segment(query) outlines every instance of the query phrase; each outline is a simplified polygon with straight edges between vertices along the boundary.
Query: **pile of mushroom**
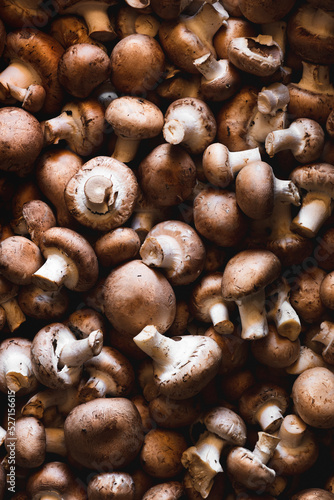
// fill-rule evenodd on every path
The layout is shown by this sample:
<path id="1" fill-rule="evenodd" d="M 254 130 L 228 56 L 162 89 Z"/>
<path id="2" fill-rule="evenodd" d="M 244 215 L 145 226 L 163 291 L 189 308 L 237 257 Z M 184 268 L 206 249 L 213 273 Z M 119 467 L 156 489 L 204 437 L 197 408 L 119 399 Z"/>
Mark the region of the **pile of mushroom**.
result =
<path id="1" fill-rule="evenodd" d="M 326 466 L 334 460 L 334 84 L 334 0 L 6 0 L 0 2 L 0 436 L 0 500 L 74 499 L 83 500 L 239 500 L 260 498 L 272 500 L 334 498 L 333 473 Z"/>

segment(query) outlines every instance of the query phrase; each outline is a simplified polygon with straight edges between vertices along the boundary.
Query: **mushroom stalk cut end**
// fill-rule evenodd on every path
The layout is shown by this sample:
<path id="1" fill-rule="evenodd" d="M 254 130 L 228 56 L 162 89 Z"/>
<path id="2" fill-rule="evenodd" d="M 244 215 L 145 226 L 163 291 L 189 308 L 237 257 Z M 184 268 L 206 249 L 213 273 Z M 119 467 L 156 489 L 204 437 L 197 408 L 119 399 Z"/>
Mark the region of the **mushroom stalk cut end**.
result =
<path id="1" fill-rule="evenodd" d="M 76 367 L 80 366 L 87 361 L 93 357 L 98 355 L 101 351 L 103 346 L 103 334 L 101 330 L 95 330 L 89 334 L 89 336 L 83 339 L 77 340 L 69 344 L 66 344 L 61 351 L 59 358 L 59 367 L 64 367 L 65 365 L 71 367 Z"/>

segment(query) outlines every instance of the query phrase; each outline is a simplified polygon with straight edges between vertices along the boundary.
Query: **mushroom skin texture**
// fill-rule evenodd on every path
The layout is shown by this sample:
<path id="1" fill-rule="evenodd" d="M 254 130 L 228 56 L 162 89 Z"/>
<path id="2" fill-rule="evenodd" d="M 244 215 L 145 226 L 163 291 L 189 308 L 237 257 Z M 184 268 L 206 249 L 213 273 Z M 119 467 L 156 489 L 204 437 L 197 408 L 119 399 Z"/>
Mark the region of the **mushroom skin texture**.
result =
<path id="1" fill-rule="evenodd" d="M 107 500 L 111 498 L 114 498 L 118 500 L 135 500 L 135 484 L 130 474 L 123 472 L 103 472 L 96 475 L 89 481 L 87 488 L 87 496 L 88 500 Z"/>
<path id="2" fill-rule="evenodd" d="M 3 340 L 0 345 L 0 391 L 6 393 L 12 391 L 19 396 L 31 393 L 37 389 L 38 383 L 32 368 L 31 357 L 30 353 L 31 349 L 31 342 L 30 340 L 18 337 L 8 338 Z"/>
<path id="3" fill-rule="evenodd" d="M 62 288 L 58 291 L 46 291 L 32 284 L 24 286 L 21 286 L 19 291 L 17 300 L 20 307 L 26 316 L 37 319 L 57 321 L 63 318 L 69 307 L 70 303 L 70 299 L 68 294 L 66 288 Z"/>
<path id="4" fill-rule="evenodd" d="M 135 205 L 138 193 L 138 186 L 136 177 L 132 170 L 124 164 L 116 159 L 104 156 L 99 156 L 87 161 L 68 182 L 64 191 L 65 203 L 70 214 L 81 224 L 92 229 L 106 232 L 116 228 L 124 224 L 131 216 Z"/>
<path id="5" fill-rule="evenodd" d="M 282 0 L 278 6 L 274 0 L 258 0 L 250 2 L 246 0 L 239 0 L 238 5 L 241 12 L 244 17 L 253 23 L 258 24 L 263 24 L 272 22 L 277 21 L 285 17 L 294 6 L 295 0 Z"/>
<path id="6" fill-rule="evenodd" d="M 87 291 L 96 283 L 98 276 L 98 263 L 96 255 L 93 249 L 87 240 L 80 234 L 68 228 L 57 227 L 53 227 L 44 232 L 41 239 L 41 248 L 46 261 L 40 268 L 35 271 L 32 279 L 33 283 L 47 291 L 58 290 L 61 286 L 65 286 L 71 290 L 78 291 Z"/>
<path id="7" fill-rule="evenodd" d="M 49 33 L 54 38 L 66 49 L 73 45 L 81 43 L 88 43 L 96 46 L 107 52 L 106 48 L 103 44 L 92 38 L 88 35 L 88 28 L 83 19 L 71 14 L 62 15 L 54 19 L 51 24 Z"/>
<path id="8" fill-rule="evenodd" d="M 16 298 L 19 291 L 19 287 L 0 275 L 0 305 L 4 312 L 5 320 L 6 321 L 10 331 L 11 332 L 15 331 L 26 319 L 24 313 L 20 307 Z"/>
<path id="9" fill-rule="evenodd" d="M 138 179 L 142 190 L 147 198 L 153 203 L 158 206 L 172 206 L 177 205 L 185 201 L 192 194 L 196 181 L 196 167 L 194 162 L 190 155 L 180 146 L 166 143 L 160 145 L 155 148 L 140 162 L 138 170 Z"/>
<path id="10" fill-rule="evenodd" d="M 307 488 L 309 489 L 304 489 L 298 492 L 290 498 L 292 499 L 290 500 L 334 500 L 334 495 L 330 492 L 320 488 Z"/>
<path id="11" fill-rule="evenodd" d="M 184 222 L 175 220 L 176 221 L 164 221 L 154 226 L 147 235 L 139 251 L 141 257 L 144 263 L 150 267 L 159 267 L 169 281 L 174 286 L 183 285 L 187 285 L 196 280 L 203 270 L 206 256 L 205 247 L 196 231 L 188 224 Z"/>
<path id="12" fill-rule="evenodd" d="M 289 366 L 297 360 L 300 350 L 300 340 L 298 339 L 291 340 L 279 334 L 276 328 L 273 324 L 268 324 L 268 335 L 251 343 L 251 351 L 256 360 L 265 365 L 275 368 L 284 368 Z"/>
<path id="13" fill-rule="evenodd" d="M 40 495 L 56 494 L 66 499 L 71 497 L 77 500 L 86 500 L 86 492 L 82 485 L 77 482 L 74 474 L 69 466 L 63 462 L 53 461 L 43 464 L 41 468 L 31 474 L 28 479 L 26 487 L 27 493 L 31 498 L 35 498 L 35 496 Z"/>
<path id="14" fill-rule="evenodd" d="M 142 34 L 132 34 L 119 41 L 114 47 L 110 55 L 111 67 L 111 81 L 118 92 L 128 95 L 147 97 L 147 92 L 153 90 L 162 79 L 165 68 L 165 55 L 158 41 L 151 36 Z"/>
<path id="15" fill-rule="evenodd" d="M 56 226 L 57 222 L 52 210 L 48 204 L 43 201 L 37 199 L 35 200 L 27 201 L 22 207 L 22 216 L 17 221 L 17 228 L 15 232 L 22 235 L 28 235 L 35 244 L 39 246 L 41 236 L 43 232 L 51 227 Z"/>
<path id="16" fill-rule="evenodd" d="M 292 399 L 297 413 L 305 423 L 313 427 L 321 429 L 328 429 L 333 427 L 334 417 L 333 407 L 334 401 L 334 374 L 328 368 L 322 367 L 315 367 L 306 370 L 297 377 L 292 387 Z"/>
<path id="17" fill-rule="evenodd" d="M 116 470 L 121 470 L 132 462 L 138 454 L 144 441 L 144 435 L 140 415 L 134 404 L 127 398 L 99 398 L 88 402 L 78 405 L 70 412 L 65 421 L 64 425 L 65 441 L 71 457 L 77 462 L 87 468 L 99 471 L 100 467 L 109 467 Z"/>
<path id="18" fill-rule="evenodd" d="M 33 0 L 29 2 L 29 4 L 22 3 L 16 0 L 10 0 L 3 3 L 0 7 L 0 16 L 2 20 L 12 28 L 18 28 L 30 26 L 46 26 L 49 20 L 51 11 L 42 7 L 40 0 Z"/>
<path id="19" fill-rule="evenodd" d="M 7 172 L 12 172 L 21 177 L 25 177 L 33 171 L 34 163 L 38 157 L 43 147 L 43 133 L 42 128 L 38 120 L 30 113 L 22 109 L 14 107 L 3 107 L 0 111 L 0 147 L 1 159 L 0 170 Z"/>
<path id="20" fill-rule="evenodd" d="M 194 98 L 183 98 L 173 101 L 168 107 L 164 116 L 165 121 L 163 127 L 163 135 L 166 142 L 176 145 L 179 144 L 185 148 L 191 154 L 201 154 L 213 141 L 215 137 L 217 128 L 215 118 L 210 108 L 203 100 Z"/>
<path id="21" fill-rule="evenodd" d="M 160 332 L 163 333 L 170 327 L 174 320 L 176 308 L 176 302 L 174 290 L 166 278 L 161 272 L 151 269 L 140 260 L 133 260 L 116 267 L 107 277 L 103 287 L 104 301 L 104 312 L 107 318 L 117 331 L 129 337 L 133 337 L 139 333 L 150 321 L 154 323 Z M 129 293 L 129 277 L 131 277 L 130 294 Z"/>
<path id="22" fill-rule="evenodd" d="M 153 420 L 158 426 L 166 428 L 175 428 L 189 426 L 199 417 L 201 410 L 200 400 L 197 398 L 191 398 L 180 400 L 171 399 L 170 397 L 160 395 L 150 401 L 148 405 L 149 414 Z"/>
<path id="23" fill-rule="evenodd" d="M 138 234 L 132 228 L 126 227 L 119 227 L 99 237 L 95 243 L 94 248 L 96 254 L 98 258 L 99 264 L 105 267 L 115 267 L 120 264 L 136 258 L 138 254 L 141 244 Z"/>
<path id="24" fill-rule="evenodd" d="M 184 494 L 184 488 L 181 482 L 175 481 L 171 481 L 167 482 L 164 482 L 157 485 L 153 486 L 148 490 L 146 492 L 142 498 L 142 500 L 175 500 L 182 499 Z"/>
<path id="25" fill-rule="evenodd" d="M 43 258 L 38 246 L 29 239 L 23 236 L 11 236 L 0 242 L 0 273 L 11 282 L 18 285 L 26 285 L 32 283 L 32 276 L 43 263 Z"/>

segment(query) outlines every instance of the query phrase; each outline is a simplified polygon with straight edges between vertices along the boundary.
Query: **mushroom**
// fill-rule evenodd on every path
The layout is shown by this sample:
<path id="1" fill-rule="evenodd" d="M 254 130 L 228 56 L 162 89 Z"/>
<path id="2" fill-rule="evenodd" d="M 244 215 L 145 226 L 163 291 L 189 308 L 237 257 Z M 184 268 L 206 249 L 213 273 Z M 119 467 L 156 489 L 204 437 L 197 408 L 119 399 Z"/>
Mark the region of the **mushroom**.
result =
<path id="1" fill-rule="evenodd" d="M 214 140 L 216 133 L 216 123 L 215 118 L 210 108 L 203 100 L 194 98 L 185 98 L 176 100 L 169 105 L 165 113 L 165 122 L 163 126 L 163 135 L 166 142 L 176 145 L 180 144 L 191 154 L 201 154 Z"/>
<path id="2" fill-rule="evenodd" d="M 283 63 L 283 54 L 281 49 L 277 43 L 273 40 L 272 36 L 266 35 L 259 35 L 256 37 L 240 37 L 232 39 L 229 43 L 228 48 L 228 60 L 239 69 L 247 73 L 253 74 L 261 77 L 273 75 Z"/>
<path id="3" fill-rule="evenodd" d="M 224 272 L 222 280 L 222 295 L 225 300 L 234 300 L 238 306 L 242 327 L 241 338 L 249 340 L 265 337 L 268 333 L 268 327 L 265 309 L 265 287 L 271 283 L 278 277 L 281 267 L 280 261 L 272 252 L 265 250 L 243 250 L 234 255 L 227 263 Z"/>
<path id="4" fill-rule="evenodd" d="M 35 112 L 40 110 L 48 114 L 52 114 L 58 112 L 61 108 L 63 97 L 63 92 L 57 77 L 57 70 L 59 61 L 64 51 L 63 47 L 54 39 L 48 34 L 36 29 L 25 27 L 24 29 L 12 31 L 7 34 L 6 46 L 4 57 L 11 62 L 0 74 L 0 100 L 5 102 L 13 97 L 18 100 L 23 100 L 22 106 L 28 111 Z M 34 87 L 32 87 L 33 93 L 29 95 L 31 86 L 37 86 L 37 93 L 34 95 Z"/>
<path id="5" fill-rule="evenodd" d="M 286 337 L 292 341 L 295 341 L 298 337 L 301 331 L 301 322 L 295 310 L 290 303 L 290 287 L 287 280 L 283 277 L 281 278 L 269 286 L 268 295 L 269 295 L 268 306 L 268 311 L 267 315 L 268 319 L 274 321 L 277 329 L 277 333 L 281 336 Z"/>
<path id="6" fill-rule="evenodd" d="M 31 284 L 29 285 L 21 286 L 19 290 L 17 299 L 19 306 L 24 314 L 29 317 L 41 320 L 55 321 L 60 320 L 63 318 L 70 304 L 70 299 L 68 294 L 66 288 L 61 288 L 60 290 L 52 291 L 46 291 L 37 286 Z"/>
<path id="7" fill-rule="evenodd" d="M 202 165 L 205 176 L 210 183 L 223 189 L 233 182 L 239 171 L 249 163 L 261 161 L 261 157 L 259 147 L 238 151 L 231 151 L 223 144 L 219 142 L 216 142 L 211 144 L 204 150 L 202 160 Z"/>
<path id="8" fill-rule="evenodd" d="M 99 470 L 107 467 L 113 470 L 121 470 L 132 462 L 138 454 L 144 441 L 144 435 L 140 416 L 135 406 L 129 399 L 117 397 L 113 398 L 99 398 L 76 406 L 67 417 L 64 424 L 65 442 L 71 456 L 75 461 L 91 470 Z"/>
<path id="9" fill-rule="evenodd" d="M 238 174 L 236 178 L 235 185 L 236 201 L 243 212 L 249 217 L 255 219 L 263 219 L 270 216 L 273 212 L 275 201 L 279 201 L 282 203 L 290 203 L 297 206 L 300 205 L 300 196 L 296 185 L 290 180 L 283 180 L 275 177 L 272 167 L 267 163 L 260 160 L 255 162 L 251 162 L 244 166 Z"/>
<path id="10" fill-rule="evenodd" d="M 313 120 L 306 118 L 298 118 L 287 128 L 273 131 L 268 134 L 265 140 L 265 149 L 269 156 L 272 157 L 278 152 L 286 149 L 290 150 L 297 161 L 301 163 L 307 163 L 316 161 L 320 157 L 324 144 L 324 131 L 319 123 Z"/>
<path id="11" fill-rule="evenodd" d="M 78 393 L 78 386 L 69 386 L 63 389 L 56 388 L 58 389 L 45 388 L 35 393 L 26 403 L 21 409 L 21 416 L 31 416 L 44 421 L 47 414 L 50 409 L 55 409 L 59 417 L 67 416 L 72 409 L 79 404 Z"/>
<path id="12" fill-rule="evenodd" d="M 227 457 L 226 464 L 227 471 L 232 480 L 240 484 L 253 491 L 262 490 L 266 488 L 273 483 L 276 475 L 275 471 L 266 465 L 269 461 L 273 454 L 275 449 L 279 442 L 279 438 L 264 432 L 258 432 L 258 440 L 253 451 L 240 446 L 232 448 Z"/>
<path id="13" fill-rule="evenodd" d="M 279 20 L 285 17 L 289 12 L 292 8 L 294 6 L 295 0 L 284 0 L 278 5 L 276 5 L 275 0 L 256 0 L 250 3 L 245 0 L 239 0 L 238 3 L 239 8 L 243 16 L 250 21 L 257 24 L 268 23 Z"/>
<path id="14" fill-rule="evenodd" d="M 334 423 L 334 414 L 333 410 L 334 398 L 334 373 L 325 367 L 315 367 L 306 370 L 297 377 L 294 382 L 292 388 L 292 398 L 296 413 L 301 417 L 304 422 L 312 427 L 323 429 L 329 429 L 333 427 Z"/>
<path id="15" fill-rule="evenodd" d="M 115 267 L 120 264 L 130 260 L 135 259 L 138 254 L 141 245 L 139 237 L 135 230 L 131 228 L 122 226 L 106 233 L 99 237 L 95 243 L 94 248 L 100 265 L 106 267 Z"/>
<path id="16" fill-rule="evenodd" d="M 105 396 L 124 397 L 130 393 L 133 387 L 135 378 L 133 367 L 128 359 L 119 351 L 109 346 L 104 346 L 98 355 L 85 362 L 83 366 L 84 370 L 89 376 L 88 380 L 80 384 L 78 393 L 78 397 L 81 402 L 85 402 L 96 398 L 100 398 Z"/>
<path id="17" fill-rule="evenodd" d="M 224 472 L 220 462 L 220 457 L 223 449 L 227 446 L 243 446 L 246 441 L 246 427 L 241 417 L 233 411 L 224 407 L 216 407 L 206 413 L 200 418 L 200 422 L 205 426 L 206 430 L 200 434 L 199 438 L 195 445 L 190 447 L 182 454 L 181 461 L 184 467 L 187 469 L 191 479 L 191 483 L 195 490 L 199 492 L 203 498 L 207 498 L 212 488 L 215 476 L 220 472 Z"/>
<path id="18" fill-rule="evenodd" d="M 52 323 L 39 330 L 33 339 L 31 347 L 31 356 L 32 366 L 37 379 L 47 387 L 54 388 L 65 388 L 72 385 L 77 385 L 82 374 L 83 364 L 91 358 L 100 354 L 103 344 L 103 333 L 99 330 L 94 330 L 85 339 L 77 340 L 74 334 L 63 323 Z"/>
<path id="19" fill-rule="evenodd" d="M 148 35 L 152 37 L 156 37 L 161 21 L 155 14 L 149 10 L 138 9 L 134 8 L 129 5 L 122 5 L 117 12 L 116 23 L 116 31 L 120 39 L 122 39 L 133 34 L 141 34 Z"/>
<path id="20" fill-rule="evenodd" d="M 11 211 L 12 217 L 10 221 L 11 228 L 15 233 L 25 235 L 29 234 L 27 230 L 26 226 L 23 220 L 23 208 L 24 204 L 28 202 L 37 200 L 41 200 L 42 194 L 40 190 L 34 181 L 30 179 L 24 179 L 23 182 L 18 185 L 14 193 L 12 193 L 11 207 Z"/>
<path id="21" fill-rule="evenodd" d="M 166 278 L 158 271 L 151 269 L 139 260 L 134 260 L 120 265 L 111 271 L 107 277 L 103 287 L 104 303 L 104 312 L 107 318 L 117 331 L 129 338 L 133 337 L 139 333 L 150 321 L 156 326 L 160 333 L 164 333 L 171 325 L 175 316 L 176 301 L 174 291 Z"/>
<path id="22" fill-rule="evenodd" d="M 27 339 L 19 337 L 10 337 L 3 340 L 0 345 L 0 390 L 7 394 L 8 391 L 20 395 L 28 394 L 36 390 L 38 383 L 33 371 L 30 353 L 31 345 L 31 341 Z"/>
<path id="23" fill-rule="evenodd" d="M 158 41 L 153 36 L 137 33 L 129 35 L 117 42 L 113 48 L 110 56 L 111 64 L 111 81 L 117 91 L 123 94 L 135 96 L 147 97 L 147 92 L 153 90 L 163 78 L 165 67 L 165 55 Z"/>
<path id="24" fill-rule="evenodd" d="M 330 271 L 324 278 L 321 283 L 320 288 L 320 298 L 325 307 L 332 310 L 334 309 L 333 290 L 333 281 L 334 275 L 333 271 Z"/>
<path id="25" fill-rule="evenodd" d="M 73 45 L 81 43 L 88 43 L 98 47 L 107 52 L 106 48 L 103 44 L 92 38 L 88 34 L 88 28 L 83 19 L 69 13 L 68 15 L 62 15 L 55 18 L 50 25 L 49 30 L 50 35 L 54 38 L 66 49 Z"/>
<path id="26" fill-rule="evenodd" d="M 42 465 L 42 467 L 29 476 L 26 485 L 27 494 L 32 498 L 34 498 L 38 495 L 46 496 L 51 495 L 59 495 L 60 499 L 62 497 L 71 496 L 77 500 L 86 500 L 86 493 L 84 488 L 78 481 L 70 467 L 65 463 L 58 461 L 51 461 Z"/>
<path id="27" fill-rule="evenodd" d="M 295 362 L 286 368 L 286 373 L 293 375 L 298 375 L 309 369 L 317 367 L 329 367 L 325 362 L 320 353 L 315 352 L 312 348 L 305 345 L 300 345 L 300 352 L 298 357 Z"/>
<path id="28" fill-rule="evenodd" d="M 136 204 L 130 223 L 131 228 L 138 234 L 141 243 L 142 243 L 150 230 L 158 223 L 170 218 L 173 212 L 171 211 L 169 207 L 159 207 L 153 202 L 149 201 L 147 197 L 143 193 L 141 189 L 139 189 L 139 193 Z"/>
<path id="29" fill-rule="evenodd" d="M 0 17 L 5 23 L 14 28 L 30 26 L 45 26 L 48 22 L 52 14 L 51 9 L 44 5 L 42 6 L 40 0 L 32 0 L 27 4 L 21 2 L 16 0 L 10 0 L 2 3 L 0 6 Z"/>
<path id="30" fill-rule="evenodd" d="M 288 414 L 283 420 L 279 429 L 275 434 L 280 438 L 280 440 L 268 465 L 275 470 L 277 474 L 284 476 L 297 475 L 303 473 L 311 468 L 318 458 L 319 454 L 319 446 L 314 434 L 299 416 L 292 414 Z"/>
<path id="31" fill-rule="evenodd" d="M 165 207 L 177 205 L 185 201 L 192 194 L 196 181 L 196 167 L 192 158 L 181 146 L 165 143 L 159 145 L 151 150 L 149 154 L 140 162 L 138 170 L 138 178 L 140 186 L 143 192 L 148 199 L 157 206 Z"/>
<path id="32" fill-rule="evenodd" d="M 153 486 L 148 490 L 146 492 L 142 498 L 142 500 L 175 500 L 182 499 L 184 494 L 184 487 L 180 482 L 176 481 L 169 481 Z"/>
<path id="33" fill-rule="evenodd" d="M 181 456 L 187 447 L 187 443 L 185 438 L 181 432 L 175 430 L 155 428 L 148 432 L 145 436 L 143 444 L 140 453 L 140 459 L 141 465 L 144 471 L 154 478 L 169 479 L 174 477 L 182 472 Z"/>
<path id="34" fill-rule="evenodd" d="M 154 226 L 149 232 L 140 248 L 139 252 L 143 262 L 150 267 L 160 267 L 169 281 L 174 286 L 183 285 L 187 285 L 196 280 L 203 270 L 205 259 L 205 248 L 200 238 L 195 230 L 189 225 L 181 221 L 175 220 L 167 220 Z"/>
<path id="35" fill-rule="evenodd" d="M 291 497 L 291 500 L 332 500 L 334 499 L 334 495 L 332 493 L 320 488 L 307 488 L 309 489 L 304 489 L 299 491 Z"/>
<path id="36" fill-rule="evenodd" d="M 241 339 L 239 334 L 234 331 L 230 334 L 226 334 L 222 335 L 216 332 L 213 327 L 209 327 L 205 332 L 204 335 L 210 337 L 216 341 L 222 352 L 220 368 L 219 367 L 218 375 L 224 375 L 225 378 L 231 373 L 235 372 L 243 367 L 247 361 L 249 352 L 249 345 L 246 340 Z"/>
<path id="37" fill-rule="evenodd" d="M 0 275 L 0 305 L 4 310 L 6 319 L 10 332 L 15 331 L 26 319 L 24 313 L 20 307 L 17 301 L 16 297 L 19 291 L 19 287 Z"/>
<path id="38" fill-rule="evenodd" d="M 136 177 L 132 170 L 124 164 L 116 159 L 105 156 L 98 156 L 87 161 L 67 183 L 64 193 L 65 202 L 69 212 L 80 224 L 93 229 L 106 232 L 116 228 L 124 224 L 130 217 L 134 209 L 137 196 L 138 186 Z"/>
<path id="39" fill-rule="evenodd" d="M 129 162 L 135 158 L 141 140 L 151 138 L 156 136 L 161 132 L 163 125 L 163 115 L 160 109 L 154 104 L 148 100 L 138 97 L 128 96 L 124 96 L 115 99 L 109 104 L 105 112 L 105 120 L 112 126 L 117 138 L 114 150 L 112 156 L 119 161 L 125 163 Z"/>
<path id="40" fill-rule="evenodd" d="M 104 110 L 101 104 L 95 99 L 90 98 L 83 100 L 69 102 L 63 107 L 59 116 L 46 120 L 41 123 L 44 131 L 44 145 L 58 144 L 60 140 L 65 140 L 71 150 L 81 156 L 87 156 L 95 153 L 102 144 L 104 137 L 105 124 L 104 121 Z"/>
<path id="41" fill-rule="evenodd" d="M 190 398 L 179 400 L 172 399 L 169 397 L 163 395 L 159 395 L 150 401 L 148 405 L 149 414 L 151 418 L 159 427 L 168 428 L 176 428 L 190 426 L 199 416 L 201 409 L 199 398 Z"/>
<path id="42" fill-rule="evenodd" d="M 35 172 L 37 183 L 42 192 L 50 201 L 56 209 L 56 218 L 59 226 L 67 227 L 74 229 L 75 220 L 68 212 L 64 196 L 64 191 L 67 183 L 77 172 L 84 163 L 82 158 L 72 151 L 60 148 L 55 148 L 43 153 L 38 159 Z"/>
<path id="43" fill-rule="evenodd" d="M 288 395 L 284 389 L 276 384 L 262 382 L 258 382 L 245 390 L 239 401 L 239 411 L 241 416 L 245 421 L 247 423 L 260 425 L 262 431 L 271 433 L 277 430 L 283 420 L 283 415 L 287 408 L 289 403 L 289 399 Z"/>
<path id="44" fill-rule="evenodd" d="M 67 451 L 64 439 L 64 431 L 60 428 L 46 428 L 39 420 L 34 417 L 21 417 L 16 420 L 14 435 L 7 435 L 5 443 L 8 452 L 15 438 L 15 454 L 16 464 L 21 467 L 33 468 L 41 466 L 44 462 L 46 453 L 55 453 L 66 457 Z"/>
<path id="45" fill-rule="evenodd" d="M 281 336 L 273 324 L 268 324 L 268 335 L 251 343 L 251 350 L 253 355 L 257 361 L 267 366 L 275 368 L 285 368 L 290 366 L 298 359 L 300 352 L 300 342 L 298 338 L 293 340 L 288 337 Z"/>
<path id="46" fill-rule="evenodd" d="M 330 321 L 322 321 L 320 325 L 320 330 L 311 340 L 319 342 L 323 345 L 322 352 L 322 356 L 325 362 L 330 365 L 334 365 L 334 323 Z"/>
<path id="47" fill-rule="evenodd" d="M 33 274 L 43 264 L 43 258 L 39 247 L 29 239 L 23 236 L 11 236 L 0 242 L 0 271 L 3 276 L 11 282 L 18 285 L 26 285 L 31 283 Z"/>
<path id="48" fill-rule="evenodd" d="M 58 78 L 60 83 L 68 93 L 77 98 L 84 99 L 88 97 L 98 85 L 107 80 L 111 72 L 111 66 L 110 59 L 104 50 L 101 48 L 89 43 L 80 43 L 72 45 L 66 49 L 59 61 L 58 68 Z"/>
<path id="49" fill-rule="evenodd" d="M 166 0 L 151 0 L 150 5 L 156 14 L 163 19 L 175 19 L 191 4 L 191 0 L 178 0 L 174 1 Z"/>
<path id="50" fill-rule="evenodd" d="M 217 57 L 221 59 L 228 59 L 228 46 L 230 41 L 235 38 L 246 37 L 256 37 L 258 33 L 257 32 L 256 26 L 243 17 L 240 11 L 238 15 L 234 12 L 229 11 L 229 0 L 224 0 L 223 4 L 225 9 L 229 12 L 230 16 L 227 23 L 220 28 L 216 33 L 213 39 L 214 47 L 217 53 Z M 238 0 L 235 2 L 231 2 L 238 4 Z"/>
<path id="51" fill-rule="evenodd" d="M 299 211 L 292 221 L 291 225 L 291 229 L 301 235 L 312 239 L 317 233 L 322 225 L 331 214 L 332 206 L 332 180 L 334 172 L 333 165 L 326 163 L 313 163 L 298 167 L 293 170 L 290 177 L 300 190 L 307 193 L 303 196 L 302 194 L 302 203 Z"/>
<path id="52" fill-rule="evenodd" d="M 50 206 L 42 200 L 31 200 L 24 203 L 22 210 L 22 214 L 20 218 L 16 223 L 16 229 L 15 233 L 24 236 L 28 235 L 35 244 L 39 246 L 41 237 L 44 231 L 52 227 L 56 226 L 56 219 Z"/>
<path id="53" fill-rule="evenodd" d="M 98 263 L 96 255 L 93 249 L 86 239 L 80 234 L 70 229 L 61 227 L 53 227 L 43 233 L 41 241 L 41 246 L 43 254 L 46 259 L 45 263 L 34 272 L 32 279 L 34 284 L 47 291 L 58 290 L 61 286 L 65 286 L 71 290 L 80 291 L 87 291 L 96 283 L 98 276 Z"/>
<path id="54" fill-rule="evenodd" d="M 148 354 L 153 360 L 153 369 L 154 377 L 152 381 L 156 391 L 156 395 L 161 394 L 171 397 L 176 400 L 189 398 L 194 396 L 200 392 L 218 372 L 221 356 L 221 351 L 217 343 L 211 338 L 199 335 L 188 335 L 172 338 L 165 337 L 152 325 L 147 325 L 139 334 L 134 337 L 134 341 L 138 347 Z"/>
<path id="55" fill-rule="evenodd" d="M 107 42 L 113 40 L 116 36 L 116 34 L 109 17 L 108 12 L 109 7 L 115 5 L 115 0 L 91 0 L 87 2 L 82 0 L 56 0 L 55 5 L 60 15 L 73 14 L 78 15 L 83 17 L 88 28 L 88 35 L 101 42 Z"/>
<path id="56" fill-rule="evenodd" d="M 213 324 L 213 327 L 216 332 L 222 334 L 228 334 L 233 333 L 234 327 L 233 323 L 229 318 L 229 314 L 230 304 L 225 301 L 222 296 L 222 280 L 223 272 L 216 272 L 205 274 L 197 284 L 192 288 L 190 303 L 190 313 L 198 320 Z"/>
<path id="57" fill-rule="evenodd" d="M 163 21 L 160 26 L 159 31 L 159 39 L 163 49 L 169 60 L 179 68 L 188 73 L 198 73 L 198 69 L 193 65 L 193 61 L 198 58 L 209 52 L 216 56 L 216 52 L 213 46 L 212 40 L 214 35 L 221 26 L 226 24 L 228 18 L 228 14 L 220 2 L 216 1 L 210 3 L 204 2 L 193 15 L 188 15 L 182 14 L 177 18 Z"/>
<path id="58" fill-rule="evenodd" d="M 43 134 L 41 126 L 38 120 L 30 113 L 22 109 L 14 107 L 2 107 L 0 110 L 0 141 L 1 163 L 0 170 L 7 172 L 13 172 L 20 177 L 25 177 L 32 172 L 35 162 L 43 147 Z"/>
<path id="59" fill-rule="evenodd" d="M 101 472 L 90 479 L 87 488 L 87 496 L 88 500 L 107 500 L 111 498 L 114 498 L 118 500 L 134 500 L 135 496 L 135 484 L 131 475 L 125 472 Z"/>

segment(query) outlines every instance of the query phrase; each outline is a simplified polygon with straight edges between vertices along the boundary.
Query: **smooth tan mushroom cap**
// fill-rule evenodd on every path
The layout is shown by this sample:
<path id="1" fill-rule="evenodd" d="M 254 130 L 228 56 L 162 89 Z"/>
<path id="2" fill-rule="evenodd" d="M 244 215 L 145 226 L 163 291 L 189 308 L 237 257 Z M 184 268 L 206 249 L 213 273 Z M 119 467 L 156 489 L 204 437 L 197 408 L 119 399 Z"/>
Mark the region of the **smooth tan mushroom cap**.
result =
<path id="1" fill-rule="evenodd" d="M 233 256 L 228 262 L 225 268 L 222 281 L 222 285 L 223 295 L 226 300 L 235 300 L 256 292 L 263 288 L 273 281 L 279 276 L 281 269 L 281 265 L 279 260 L 272 252 L 264 250 L 244 250 Z"/>
<path id="2" fill-rule="evenodd" d="M 43 258 L 38 246 L 30 240 L 22 236 L 11 236 L 0 242 L 0 272 L 11 282 L 18 285 L 26 285 L 31 283 L 33 273 L 37 271 L 43 264 Z"/>
<path id="3" fill-rule="evenodd" d="M 15 450 L 15 454 L 16 464 L 21 467 L 26 467 L 30 468 L 42 465 L 45 459 L 46 447 L 46 438 L 44 425 L 39 420 L 34 417 L 24 417 L 16 419 L 15 430 L 16 443 Z M 8 446 L 13 443 L 11 436 L 8 436 L 5 443 L 8 453 L 9 451 Z"/>
<path id="4" fill-rule="evenodd" d="M 242 447 L 235 447 L 230 452 L 227 457 L 226 465 L 228 473 L 232 475 L 233 479 L 238 482 L 242 482 L 243 485 L 252 490 L 261 490 L 273 482 L 275 478 L 275 471 L 262 463 L 258 458 L 254 456 L 253 452 Z"/>
<path id="5" fill-rule="evenodd" d="M 234 445 L 243 446 L 246 441 L 247 430 L 244 422 L 238 414 L 226 407 L 217 407 L 204 414 L 203 421 L 207 429 L 229 443 Z"/>
<path id="6" fill-rule="evenodd" d="M 77 481 L 75 476 L 68 465 L 62 462 L 55 461 L 53 462 L 47 462 L 39 469 L 30 476 L 27 482 L 27 492 L 30 498 L 35 498 L 35 495 L 43 494 L 43 491 L 47 495 L 50 490 L 55 491 L 64 498 L 75 498 L 75 500 L 86 500 L 86 492 L 82 485 Z"/>
<path id="7" fill-rule="evenodd" d="M 114 267 L 124 262 L 135 258 L 138 254 L 141 244 L 138 234 L 132 228 L 121 226 L 101 236 L 96 242 L 94 248 L 100 264 L 106 267 Z"/>
<path id="8" fill-rule="evenodd" d="M 291 180 L 300 188 L 309 191 L 315 191 L 328 193 L 332 197 L 334 197 L 334 166 L 328 163 L 314 163 L 301 166 L 293 170 L 290 176 Z"/>

